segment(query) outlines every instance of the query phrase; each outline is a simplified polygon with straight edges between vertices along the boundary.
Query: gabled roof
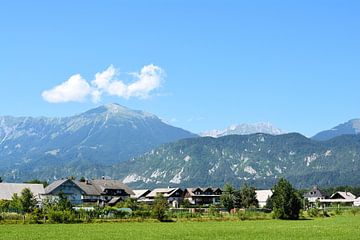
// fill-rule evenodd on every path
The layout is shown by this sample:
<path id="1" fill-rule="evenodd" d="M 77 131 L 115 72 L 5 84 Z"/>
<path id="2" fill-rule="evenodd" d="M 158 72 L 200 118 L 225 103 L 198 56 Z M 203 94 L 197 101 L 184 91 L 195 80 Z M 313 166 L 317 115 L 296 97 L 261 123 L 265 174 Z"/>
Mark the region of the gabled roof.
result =
<path id="1" fill-rule="evenodd" d="M 33 194 L 35 198 L 39 199 L 41 195 L 45 193 L 45 192 L 44 188 L 42 184 L 36 184 L 16 183 L 0 183 L 0 199 L 7 200 L 11 200 L 13 195 L 16 193 L 16 194 L 20 195 L 23 189 L 28 188 Z"/>
<path id="2" fill-rule="evenodd" d="M 62 180 L 57 180 L 48 185 L 45 189 L 45 194 L 50 194 L 59 187 L 66 182 L 71 181 L 73 180 L 67 179 L 60 179 Z"/>
<path id="3" fill-rule="evenodd" d="M 133 198 L 138 199 L 142 197 L 144 197 L 152 191 L 148 189 L 141 189 L 139 190 L 133 190 L 134 194 L 135 195 L 130 196 Z"/>
<path id="4" fill-rule="evenodd" d="M 171 195 L 179 190 L 182 190 L 179 188 L 159 188 L 152 190 L 147 196 L 147 197 L 152 198 L 156 197 L 157 195 L 161 194 L 165 197 L 171 197 Z"/>
<path id="5" fill-rule="evenodd" d="M 94 185 L 97 190 L 102 193 L 103 193 L 105 189 L 110 189 L 115 190 L 120 189 L 124 190 L 127 194 L 132 195 L 134 195 L 134 192 L 126 185 L 121 181 L 117 180 L 112 180 L 102 179 L 100 180 L 92 180 L 90 181 L 92 185 Z"/>
<path id="6" fill-rule="evenodd" d="M 220 190 L 221 192 L 221 189 L 219 188 L 212 188 L 210 187 L 206 188 L 202 188 L 199 187 L 195 188 L 187 188 L 184 190 L 188 192 L 190 196 L 215 196 L 217 195 L 213 192 Z M 206 194 L 204 193 L 208 190 L 211 190 L 212 194 L 208 195 L 210 194 Z M 195 192 L 199 190 L 201 193 L 200 195 L 196 195 Z"/>
<path id="7" fill-rule="evenodd" d="M 356 196 L 350 192 L 345 192 L 340 191 L 336 192 L 333 194 L 332 195 L 330 198 L 331 199 L 338 199 L 339 196 L 341 199 L 350 200 L 355 200 L 356 198 Z"/>
<path id="8" fill-rule="evenodd" d="M 134 194 L 132 190 L 120 181 L 116 180 L 90 180 L 83 182 L 82 182 L 75 180 L 65 179 L 63 180 L 59 180 L 55 181 L 48 186 L 45 190 L 46 194 L 50 194 L 56 189 L 63 184 L 69 181 L 70 181 L 87 195 L 97 196 L 105 194 L 105 189 L 110 189 L 115 190 L 120 189 L 124 190 L 127 194 L 132 195 Z"/>
<path id="9" fill-rule="evenodd" d="M 328 195 L 317 187 L 318 186 L 314 186 L 310 191 L 304 194 L 304 197 L 307 198 L 324 198 L 328 197 Z"/>

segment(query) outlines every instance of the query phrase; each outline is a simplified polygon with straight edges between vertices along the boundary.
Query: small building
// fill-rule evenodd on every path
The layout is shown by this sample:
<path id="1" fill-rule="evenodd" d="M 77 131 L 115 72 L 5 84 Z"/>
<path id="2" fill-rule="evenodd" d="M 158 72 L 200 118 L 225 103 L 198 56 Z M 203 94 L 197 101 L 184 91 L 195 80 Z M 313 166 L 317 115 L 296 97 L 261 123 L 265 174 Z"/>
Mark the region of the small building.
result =
<path id="1" fill-rule="evenodd" d="M 354 201 L 356 198 L 356 196 L 350 192 L 346 191 L 345 192 L 343 191 L 339 191 L 337 192 L 336 192 L 330 196 L 330 199 L 337 200 L 345 200 Z"/>
<path id="2" fill-rule="evenodd" d="M 11 200 L 14 194 L 16 194 L 20 196 L 22 191 L 26 188 L 28 188 L 32 193 L 39 203 L 40 201 L 41 203 L 41 197 L 45 192 L 44 188 L 42 184 L 38 184 L 18 183 L 0 183 L 0 200 Z"/>
<path id="3" fill-rule="evenodd" d="M 304 198 L 308 200 L 308 202 L 312 205 L 316 203 L 316 202 L 320 202 L 320 200 L 326 199 L 330 198 L 329 197 L 326 193 L 322 191 L 316 186 L 314 186 L 310 191 L 304 194 Z"/>
<path id="4" fill-rule="evenodd" d="M 145 197 L 152 191 L 149 189 L 140 189 L 138 190 L 133 190 L 134 194 L 135 195 L 131 195 L 130 197 L 137 200 L 137 201 L 143 199 L 147 198 Z"/>
<path id="5" fill-rule="evenodd" d="M 100 205 L 106 204 L 115 205 L 119 201 L 123 200 L 129 197 L 134 194 L 133 191 L 120 181 L 116 180 L 100 179 L 102 180 L 86 180 L 85 182 L 81 182 L 76 180 L 65 179 L 63 180 L 59 180 L 52 183 L 45 189 L 45 196 L 57 196 L 61 193 L 65 195 L 69 199 L 72 204 L 77 205 L 87 203 L 96 203 Z"/>
<path id="6" fill-rule="evenodd" d="M 318 201 L 321 203 L 322 207 L 325 207 L 331 205 L 336 205 L 340 206 L 341 205 L 350 206 L 354 206 L 356 201 L 356 196 L 350 192 L 344 191 L 346 192 L 340 191 L 338 191 L 331 195 L 329 199 L 322 199 Z"/>
<path id="7" fill-rule="evenodd" d="M 168 203 L 173 204 L 174 202 L 174 205 L 172 206 L 177 207 L 183 200 L 183 190 L 179 188 L 156 188 L 146 195 L 146 198 L 143 199 L 142 202 L 152 203 L 155 199 L 156 196 L 161 195 L 162 195 L 167 199 Z"/>
<path id="8" fill-rule="evenodd" d="M 273 194 L 274 193 L 270 190 L 255 190 L 256 194 L 256 197 L 258 201 L 259 207 L 262 208 L 266 206 L 267 201 Z"/>
<path id="9" fill-rule="evenodd" d="M 184 199 L 187 199 L 191 204 L 196 205 L 201 205 L 216 204 L 220 203 L 220 197 L 223 191 L 219 188 L 209 188 L 211 187 L 206 188 L 202 188 L 198 187 L 199 188 L 186 188 L 184 192 Z"/>

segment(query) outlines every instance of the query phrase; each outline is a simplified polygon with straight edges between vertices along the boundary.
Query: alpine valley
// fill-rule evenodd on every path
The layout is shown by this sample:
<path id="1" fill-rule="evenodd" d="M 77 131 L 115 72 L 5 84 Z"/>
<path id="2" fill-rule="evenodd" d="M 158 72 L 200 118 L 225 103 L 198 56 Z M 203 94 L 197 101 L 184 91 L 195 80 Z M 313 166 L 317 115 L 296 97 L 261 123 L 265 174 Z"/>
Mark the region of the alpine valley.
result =
<path id="1" fill-rule="evenodd" d="M 176 186 L 188 187 L 201 186 L 223 186 L 227 181 L 239 187 L 245 182 L 259 188 L 271 187 L 279 177 L 286 177 L 297 187 L 309 187 L 316 184 L 323 186 L 348 185 L 360 185 L 359 173 L 360 167 L 360 135 L 355 131 L 350 131 L 351 135 L 343 135 L 339 130 L 333 138 L 310 139 L 298 133 L 280 134 L 283 132 L 269 124 L 253 127 L 239 125 L 214 137 L 201 137 L 185 130 L 168 125 L 152 114 L 141 111 L 132 110 L 117 104 L 107 104 L 75 116 L 62 118 L 0 117 L 0 176 L 7 181 L 23 181 L 37 179 L 50 181 L 69 176 L 92 178 L 104 176 L 122 180 L 133 188 L 142 188 Z M 242 132 L 249 130 L 262 132 L 236 136 L 240 128 Z"/>

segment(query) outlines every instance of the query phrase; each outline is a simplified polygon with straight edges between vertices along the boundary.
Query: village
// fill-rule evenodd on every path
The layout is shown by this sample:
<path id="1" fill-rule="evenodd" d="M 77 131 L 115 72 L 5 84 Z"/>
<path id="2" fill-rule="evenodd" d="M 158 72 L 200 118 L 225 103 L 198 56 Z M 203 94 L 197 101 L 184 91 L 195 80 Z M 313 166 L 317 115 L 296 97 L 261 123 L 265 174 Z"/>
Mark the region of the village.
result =
<path id="1" fill-rule="evenodd" d="M 165 198 L 167 202 L 172 209 L 182 208 L 185 202 L 188 208 L 195 208 L 208 207 L 212 205 L 221 206 L 221 196 L 223 193 L 223 189 L 210 187 L 198 187 L 186 188 L 172 187 L 149 189 L 131 189 L 121 181 L 103 178 L 101 179 L 85 179 L 77 180 L 65 178 L 67 179 L 56 180 L 44 188 L 43 184 L 25 183 L 0 183 L 0 200 L 9 201 L 13 199 L 14 195 L 19 196 L 24 189 L 29 189 L 37 201 L 37 205 L 41 207 L 44 200 L 57 198 L 61 194 L 65 196 L 74 207 L 88 207 L 99 206 L 97 207 L 114 206 L 130 198 L 138 203 L 153 204 L 156 197 L 160 195 Z M 311 190 L 303 194 L 304 208 L 318 208 L 325 209 L 329 207 L 337 206 L 360 207 L 360 198 L 350 192 L 344 191 L 338 191 L 329 196 L 315 185 Z M 273 193 L 271 189 L 255 190 L 257 203 L 257 207 L 261 209 L 266 207 L 267 202 L 271 197 Z"/>

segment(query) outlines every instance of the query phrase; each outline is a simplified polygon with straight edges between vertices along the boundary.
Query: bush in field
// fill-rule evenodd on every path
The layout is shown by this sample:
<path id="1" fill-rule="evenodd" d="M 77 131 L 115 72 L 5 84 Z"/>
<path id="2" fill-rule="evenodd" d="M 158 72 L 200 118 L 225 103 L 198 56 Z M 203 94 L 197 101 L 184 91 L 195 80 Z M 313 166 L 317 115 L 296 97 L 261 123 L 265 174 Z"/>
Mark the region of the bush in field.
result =
<path id="1" fill-rule="evenodd" d="M 163 195 L 159 195 L 155 197 L 154 204 L 152 208 L 152 216 L 160 221 L 164 221 L 166 217 L 166 212 L 168 208 L 168 205 L 167 200 Z"/>
<path id="2" fill-rule="evenodd" d="M 354 207 L 351 209 L 351 213 L 355 216 L 356 215 L 360 212 L 360 208 Z"/>
<path id="3" fill-rule="evenodd" d="M 184 200 L 181 205 L 182 208 L 190 208 L 191 206 L 191 204 L 189 200 L 188 199 L 184 199 Z"/>
<path id="4" fill-rule="evenodd" d="M 212 216 L 218 217 L 221 216 L 219 210 L 216 206 L 212 205 L 211 205 L 208 210 L 209 215 Z"/>
<path id="5" fill-rule="evenodd" d="M 0 200 L 0 212 L 5 212 L 9 211 L 9 209 L 10 201 L 6 200 Z"/>
<path id="6" fill-rule="evenodd" d="M 302 206 L 299 194 L 297 192 L 287 180 L 282 177 L 278 182 L 273 189 L 273 194 L 271 200 L 273 205 L 274 217 L 281 219 L 299 219 L 299 214 Z"/>
<path id="7" fill-rule="evenodd" d="M 76 214 L 72 211 L 68 210 L 53 210 L 53 209 L 49 211 L 48 210 L 47 217 L 50 223 L 73 223 L 77 222 L 77 218 Z"/>
<path id="8" fill-rule="evenodd" d="M 317 208 L 310 208 L 307 212 L 310 218 L 311 217 L 318 217 L 320 213 L 320 210 Z"/>

